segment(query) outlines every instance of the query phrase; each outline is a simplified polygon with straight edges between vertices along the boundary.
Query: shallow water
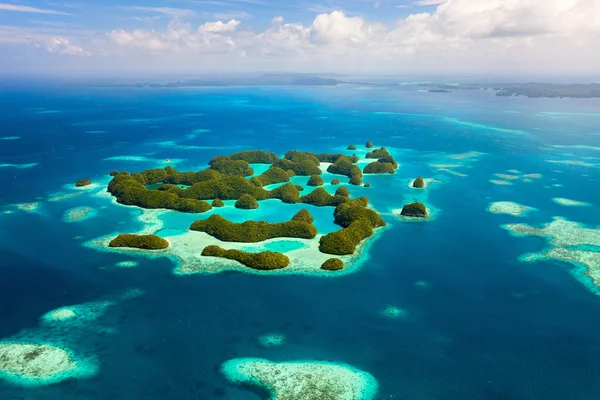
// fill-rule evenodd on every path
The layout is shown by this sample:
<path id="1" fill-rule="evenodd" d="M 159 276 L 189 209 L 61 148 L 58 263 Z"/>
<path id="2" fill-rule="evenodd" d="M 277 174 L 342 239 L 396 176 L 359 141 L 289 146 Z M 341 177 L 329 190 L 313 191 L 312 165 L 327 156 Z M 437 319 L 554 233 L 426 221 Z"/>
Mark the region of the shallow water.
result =
<path id="1" fill-rule="evenodd" d="M 0 136 L 21 138 L 0 141 L 0 165 L 39 164 L 30 168 L 0 167 L 0 271 L 0 339 L 10 340 L 24 331 L 37 340 L 59 343 L 98 361 L 98 374 L 92 378 L 67 380 L 50 386 L 23 388 L 0 379 L 1 399 L 266 399 L 265 394 L 228 383 L 219 370 L 221 363 L 234 358 L 257 357 L 274 361 L 321 360 L 350 364 L 373 375 L 380 384 L 378 399 L 590 399 L 599 392 L 600 356 L 600 297 L 588 288 L 589 281 L 571 265 L 559 262 L 521 263 L 517 257 L 547 248 L 544 238 L 510 236 L 500 225 L 521 222 L 541 227 L 557 215 L 593 227 L 600 226 L 599 180 L 597 100 L 539 99 L 496 97 L 482 90 L 445 94 L 425 93 L 405 84 L 402 89 L 358 90 L 352 87 L 322 88 L 99 89 L 70 87 L 25 87 L 0 92 Z M 213 156 L 246 149 L 265 149 L 281 155 L 291 149 L 319 152 L 343 152 L 350 142 L 361 149 L 367 139 L 387 148 L 402 166 L 394 176 L 364 176 L 373 187 L 349 187 L 352 197 L 365 195 L 390 225 L 369 248 L 369 260 L 355 273 L 328 279 L 311 276 L 266 277 L 236 272 L 207 275 L 175 276 L 173 260 L 102 252 L 83 246 L 86 241 L 116 232 L 133 233 L 141 228 L 136 208 L 119 206 L 102 195 L 103 186 L 59 201 L 47 201 L 58 192 L 71 193 L 70 184 L 86 178 L 106 185 L 111 169 L 134 171 L 164 166 L 164 159 L 178 160 L 177 170 L 203 169 Z M 198 216 L 169 212 L 160 216 L 162 236 L 185 233 L 192 222 L 216 212 L 238 223 L 249 218 L 283 223 L 302 208 L 310 209 L 320 234 L 336 230 L 331 209 L 283 204 L 269 199 L 256 211 L 237 211 L 229 201 L 223 209 Z M 96 320 L 59 333 L 41 326 L 39 318 L 58 307 L 120 298 Z M 391 212 L 412 200 L 424 201 L 434 212 L 432 220 L 416 224 L 399 220 Z M 521 217 L 486 212 L 490 202 L 510 201 L 537 209 Z M 65 212 L 78 206 L 95 208 L 95 217 L 75 223 L 63 222 Z M 260 347 L 259 336 L 278 331 L 287 338 L 282 347 Z M 409 189 L 409 181 L 420 175 L 438 180 L 425 190 Z M 390 305 L 407 311 L 406 319 L 383 318 L 379 312 Z M 494 185 L 495 174 L 520 175 L 511 186 Z M 551 199 L 566 198 L 591 204 L 587 207 L 564 207 Z M 467 177 L 456 176 L 431 164 L 452 164 Z M 143 295 L 125 300 L 118 296 L 131 287 L 143 290 Z M 39 208 L 27 213 L 11 205 L 38 202 Z M 584 161 L 587 166 L 546 162 L 555 160 Z M 137 261 L 137 268 L 118 268 L 117 262 Z M 307 177 L 294 177 L 291 182 L 303 185 L 308 194 Z M 469 158 L 447 157 L 474 151 L 484 154 Z M 521 175 L 538 173 L 542 176 L 526 182 Z"/>

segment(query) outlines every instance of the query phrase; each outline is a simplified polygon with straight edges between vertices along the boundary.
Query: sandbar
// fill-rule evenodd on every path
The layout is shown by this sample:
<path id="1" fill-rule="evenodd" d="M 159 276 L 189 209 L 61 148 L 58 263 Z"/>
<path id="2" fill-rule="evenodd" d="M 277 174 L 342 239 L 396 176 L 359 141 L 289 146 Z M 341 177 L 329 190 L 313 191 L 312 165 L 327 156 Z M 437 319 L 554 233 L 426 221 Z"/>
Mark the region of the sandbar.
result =
<path id="1" fill-rule="evenodd" d="M 556 203 L 560 205 L 572 207 L 575 207 L 590 206 L 590 204 L 585 202 L 578 201 L 565 198 L 553 198 L 552 200 Z"/>
<path id="2" fill-rule="evenodd" d="M 497 177 L 506 180 L 515 180 L 519 179 L 519 176 L 515 175 L 511 175 L 507 174 L 498 173 L 494 175 Z"/>
<path id="3" fill-rule="evenodd" d="M 514 184 L 508 181 L 502 180 L 490 180 L 490 182 L 496 185 L 507 186 L 513 185 Z"/>
<path id="4" fill-rule="evenodd" d="M 271 400 L 285 400 L 289 399 L 298 400 L 333 399 L 338 400 L 373 400 L 378 392 L 378 383 L 372 375 L 346 364 L 310 361 L 299 361 L 275 363 L 264 359 L 243 358 L 227 361 L 222 366 L 222 372 L 230 381 L 240 384 L 248 384 L 261 387 L 271 392 Z"/>
<path id="5" fill-rule="evenodd" d="M 20 136 L 8 136 L 4 137 L 0 137 L 0 140 L 17 140 L 21 138 Z"/>
<path id="6" fill-rule="evenodd" d="M 491 203 L 487 209 L 488 212 L 496 214 L 505 214 L 520 217 L 529 212 L 536 209 L 531 207 L 526 206 L 513 202 L 502 201 L 500 202 L 495 202 Z"/>

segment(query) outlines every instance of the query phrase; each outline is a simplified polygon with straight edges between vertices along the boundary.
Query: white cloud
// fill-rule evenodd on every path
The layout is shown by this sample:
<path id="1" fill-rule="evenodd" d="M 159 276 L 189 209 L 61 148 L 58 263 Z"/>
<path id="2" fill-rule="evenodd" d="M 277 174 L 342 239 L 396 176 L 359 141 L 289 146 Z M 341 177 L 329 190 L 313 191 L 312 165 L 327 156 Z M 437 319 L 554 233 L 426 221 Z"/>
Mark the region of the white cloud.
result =
<path id="1" fill-rule="evenodd" d="M 72 37 L 60 34 L 68 43 L 62 41 L 55 46 L 70 54 L 89 54 L 104 58 L 110 66 L 126 65 L 144 68 L 170 68 L 191 69 L 198 65 L 242 70 L 252 69 L 408 72 L 460 72 L 464 73 L 547 72 L 555 71 L 590 72 L 600 70 L 600 52 L 591 51 L 600 47 L 600 25 L 591 16 L 600 15 L 600 1 L 596 0 L 501 0 L 450 0 L 440 4 L 431 12 L 413 14 L 399 20 L 391 26 L 336 11 L 318 14 L 311 23 L 285 23 L 283 16 L 276 16 L 263 31 L 252 30 L 250 24 L 240 22 L 239 18 L 222 18 L 194 25 L 183 21 L 189 14 L 178 9 L 141 7 L 136 9 L 172 15 L 174 20 L 165 28 L 154 30 L 137 29 L 133 30 L 119 29 L 94 37 Z M 3 36 L 0 28 L 0 43 Z"/>
<path id="2" fill-rule="evenodd" d="M 11 4 L 4 3 L 0 3 L 0 11 L 26 12 L 27 13 L 51 14 L 58 15 L 70 15 L 69 13 L 48 9 L 42 9 L 28 6 Z"/>
<path id="3" fill-rule="evenodd" d="M 226 23 L 221 22 L 223 21 L 212 22 L 208 22 L 202 25 L 198 28 L 198 32 L 202 33 L 209 32 L 215 33 L 222 32 L 229 32 L 234 31 L 241 22 L 233 19 Z"/>

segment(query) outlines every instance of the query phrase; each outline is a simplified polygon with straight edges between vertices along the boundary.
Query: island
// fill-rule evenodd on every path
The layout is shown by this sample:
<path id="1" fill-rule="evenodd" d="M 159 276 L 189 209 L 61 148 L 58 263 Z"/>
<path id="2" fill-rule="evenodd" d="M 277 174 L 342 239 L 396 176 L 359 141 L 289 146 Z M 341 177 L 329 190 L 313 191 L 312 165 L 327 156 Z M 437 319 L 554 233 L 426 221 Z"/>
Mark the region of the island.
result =
<path id="1" fill-rule="evenodd" d="M 320 186 L 324 185 L 324 180 L 318 175 L 312 175 L 309 179 L 307 183 L 307 186 Z"/>
<path id="2" fill-rule="evenodd" d="M 109 243 L 109 247 L 125 247 L 142 249 L 149 250 L 158 250 L 165 249 L 169 247 L 168 241 L 153 234 L 146 235 L 126 234 L 120 234 Z"/>
<path id="3" fill-rule="evenodd" d="M 202 252 L 202 256 L 209 257 L 219 257 L 237 261 L 250 268 L 261 270 L 271 270 L 284 268 L 288 266 L 290 262 L 288 257 L 281 253 L 266 251 L 268 252 L 253 253 L 237 250 L 227 250 L 218 246 L 212 245 L 204 248 Z"/>
<path id="4" fill-rule="evenodd" d="M 373 143 L 369 140 L 369 142 L 368 140 L 365 146 L 367 148 L 374 148 L 374 147 Z"/>
<path id="5" fill-rule="evenodd" d="M 427 209 L 425 205 L 419 202 L 413 202 L 415 203 L 406 204 L 401 211 L 401 215 L 406 217 L 419 218 L 426 218 L 428 215 Z"/>
<path id="6" fill-rule="evenodd" d="M 348 150 L 357 150 L 357 147 L 354 145 L 352 144 L 348 146 L 347 149 Z"/>
<path id="7" fill-rule="evenodd" d="M 374 211 L 368 208 L 368 199 L 364 197 L 360 198 L 346 201 L 336 206 L 334 213 L 334 222 L 338 225 L 342 226 L 342 229 L 328 234 L 322 237 L 321 236 L 319 250 L 325 254 L 340 255 L 353 254 L 358 244 L 363 240 L 371 236 L 375 228 L 386 226 L 386 222 Z"/>
<path id="8" fill-rule="evenodd" d="M 433 89 L 429 90 L 438 92 L 456 90 L 486 90 L 489 88 L 496 92 L 496 96 L 506 97 L 519 96 L 525 96 L 531 98 L 600 98 L 600 83 L 578 84 L 563 84 L 532 82 L 526 82 L 524 83 L 475 83 L 452 85 L 437 83 L 422 83 L 420 86 Z"/>
<path id="9" fill-rule="evenodd" d="M 242 223 L 235 223 L 227 220 L 221 216 L 216 214 L 212 215 L 206 220 L 198 220 L 191 225 L 190 230 L 195 231 L 204 232 L 224 242 L 238 242 L 247 243 L 260 242 L 275 238 L 293 238 L 310 239 L 315 238 L 317 234 L 317 230 L 312 224 L 314 219 L 307 210 L 301 210 L 295 215 L 291 221 L 280 223 L 269 223 L 265 221 L 246 221 Z"/>
<path id="10" fill-rule="evenodd" d="M 224 207 L 224 205 L 223 201 L 217 198 L 212 201 L 211 206 L 217 208 Z"/>
<path id="11" fill-rule="evenodd" d="M 332 186 L 333 185 L 339 185 L 341 183 L 339 179 L 335 178 L 331 181 Z"/>
<path id="12" fill-rule="evenodd" d="M 92 184 L 91 180 L 87 179 L 81 179 L 83 180 L 78 180 L 75 185 L 77 187 L 83 187 L 88 186 Z"/>
<path id="13" fill-rule="evenodd" d="M 331 258 L 327 260 L 322 264 L 321 269 L 329 271 L 336 271 L 340 270 L 344 268 L 344 262 L 337 258 Z"/>
<path id="14" fill-rule="evenodd" d="M 425 182 L 422 176 L 418 176 L 413 182 L 412 187 L 415 188 L 424 188 L 425 186 Z"/>
<path id="15" fill-rule="evenodd" d="M 260 208 L 259 207 L 259 206 L 256 198 L 255 198 L 249 194 L 244 194 L 236 201 L 235 206 L 235 208 L 242 209 L 247 209 L 247 210 Z"/>

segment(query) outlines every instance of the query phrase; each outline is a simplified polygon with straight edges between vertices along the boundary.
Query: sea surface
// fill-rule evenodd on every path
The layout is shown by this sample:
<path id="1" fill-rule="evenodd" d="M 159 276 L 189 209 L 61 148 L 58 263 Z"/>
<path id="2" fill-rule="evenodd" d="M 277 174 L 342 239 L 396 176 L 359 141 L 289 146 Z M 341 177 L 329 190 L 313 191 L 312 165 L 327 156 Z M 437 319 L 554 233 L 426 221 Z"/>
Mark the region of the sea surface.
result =
<path id="1" fill-rule="evenodd" d="M 51 385 L 24 387 L 0 378 L 0 399 L 51 400 L 268 399 L 267 392 L 234 385 L 220 373 L 220 365 L 229 359 L 255 357 L 273 361 L 320 360 L 351 365 L 373 375 L 379 383 L 377 399 L 446 400 L 600 399 L 600 296 L 592 283 L 571 264 L 555 261 L 524 263 L 518 257 L 549 247 L 544 237 L 512 237 L 501 225 L 521 222 L 540 227 L 560 216 L 596 229 L 600 224 L 600 99 L 532 99 L 521 97 L 498 97 L 488 90 L 428 93 L 415 86 L 259 87 L 201 88 L 99 88 L 11 84 L 0 91 L 0 137 L 0 169 L 0 342 L 20 338 L 61 344 L 97 363 L 97 374 L 84 379 L 70 379 Z M 367 140 L 387 148 L 401 165 L 394 176 L 364 176 L 371 188 L 350 187 L 353 196 L 365 195 L 390 226 L 368 245 L 368 258 L 356 272 L 340 276 L 268 276 L 239 272 L 177 276 L 173 260 L 104 252 L 85 246 L 86 242 L 111 233 L 140 230 L 139 209 L 117 205 L 103 194 L 111 170 L 137 171 L 164 166 L 167 158 L 179 171 L 205 169 L 211 157 L 248 149 L 269 150 L 281 155 L 291 149 L 318 152 L 342 152 L 350 143 L 362 148 Z M 44 325 L 39 317 L 59 307 L 109 300 L 111 305 L 86 322 L 59 331 Z M 433 212 L 431 220 L 416 223 L 399 220 L 392 211 L 414 200 L 422 200 Z M 163 216 L 163 235 L 182 233 L 199 216 L 172 213 Z M 269 221 L 287 221 L 300 207 L 274 203 L 264 206 L 256 216 Z M 511 201 L 537 209 L 521 217 L 487 212 L 490 202 Z M 314 210 L 320 232 L 335 231 L 330 209 Z M 262 347 L 257 338 L 271 331 L 286 336 L 280 347 Z M 64 213 L 80 206 L 94 209 L 84 221 L 66 222 Z M 439 180 L 419 194 L 407 186 L 419 175 Z M 75 196 L 74 182 L 87 177 L 100 185 Z M 511 186 L 491 183 L 509 170 L 519 171 Z M 389 305 L 405 311 L 402 318 L 387 318 L 380 313 Z M 551 199 L 566 198 L 590 204 L 585 207 L 564 207 Z M 27 211 L 14 205 L 37 202 L 39 207 Z M 225 216 L 239 221 L 242 214 L 231 212 Z M 525 180 L 523 174 L 541 174 L 540 178 Z"/>

